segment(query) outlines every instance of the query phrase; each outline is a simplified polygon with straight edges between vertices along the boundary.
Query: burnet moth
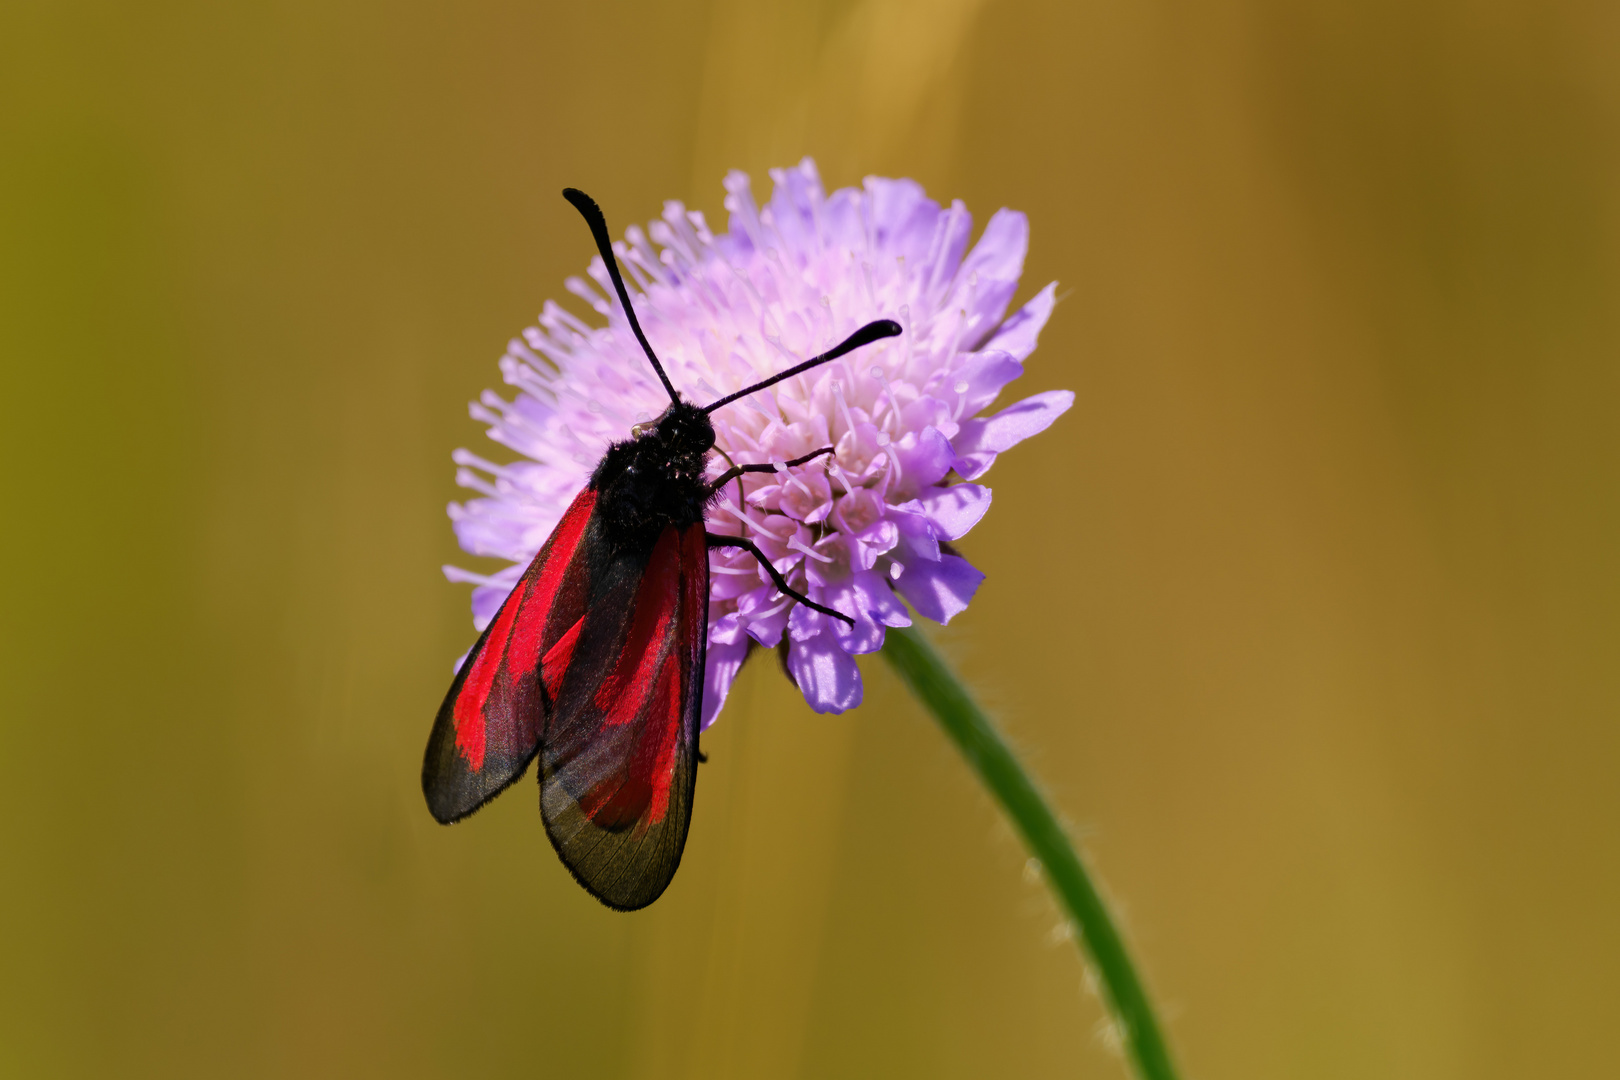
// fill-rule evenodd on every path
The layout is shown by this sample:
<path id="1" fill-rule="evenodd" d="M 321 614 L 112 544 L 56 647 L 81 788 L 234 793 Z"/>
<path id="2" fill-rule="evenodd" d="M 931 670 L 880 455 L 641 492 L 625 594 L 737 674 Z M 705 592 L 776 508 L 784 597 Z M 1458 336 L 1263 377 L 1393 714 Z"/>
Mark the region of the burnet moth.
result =
<path id="1" fill-rule="evenodd" d="M 705 514 L 723 486 L 745 473 L 800 467 L 834 451 L 830 446 L 789 462 L 737 465 L 711 481 L 704 478 L 715 436 L 708 414 L 747 395 L 902 331 L 890 319 L 868 323 L 831 350 L 701 407 L 680 397 L 639 325 L 615 259 L 605 218 L 594 200 L 576 189 L 562 193 L 588 222 L 627 320 L 672 403 L 663 414 L 612 445 L 468 655 L 438 711 L 427 745 L 421 780 L 429 809 L 441 824 L 463 820 L 517 780 L 537 756 L 541 814 L 550 842 L 578 882 L 603 904 L 622 911 L 643 908 L 662 895 L 679 865 L 691 818 L 696 777 L 709 596 L 709 548 L 740 547 L 760 562 L 781 594 L 851 624 L 848 616 L 815 603 L 793 589 L 749 538 L 706 533 Z"/>

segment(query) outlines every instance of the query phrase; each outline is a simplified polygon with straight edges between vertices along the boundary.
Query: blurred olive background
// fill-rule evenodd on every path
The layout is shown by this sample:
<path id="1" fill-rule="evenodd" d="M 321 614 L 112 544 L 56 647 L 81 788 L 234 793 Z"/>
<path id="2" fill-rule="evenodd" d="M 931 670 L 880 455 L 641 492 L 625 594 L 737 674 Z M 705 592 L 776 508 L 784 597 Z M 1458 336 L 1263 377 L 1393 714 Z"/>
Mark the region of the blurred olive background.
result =
<path id="1" fill-rule="evenodd" d="M 990 575 L 973 608 L 939 636 L 1027 755 L 1095 859 L 1158 994 L 1189 1078 L 1612 1076 L 1620 980 L 1620 6 L 1576 0 L 1082 0 L 840 0 L 834 3 L 82 3 L 9 0 L 0 12 L 0 332 L 6 513 L 0 838 L 0 1074 L 20 1076 L 1121 1077 L 1079 961 L 1018 843 L 937 731 L 875 659 L 865 706 L 842 718 L 811 715 L 768 663 L 753 666 L 711 737 L 687 859 L 669 895 L 635 917 L 598 908 L 548 850 L 527 784 L 454 830 L 432 824 L 418 794 L 419 754 L 454 658 L 472 640 L 465 588 L 445 583 L 454 446 L 489 447 L 463 405 L 498 380 L 495 358 L 592 250 L 560 187 L 592 191 L 620 230 L 678 197 L 720 219 L 721 175 L 817 158 L 830 185 L 904 173 L 986 217 L 1002 204 L 1029 212 L 1033 239 L 1022 298 L 1056 277 L 1065 296 L 1019 390 L 1073 387 L 1076 409 L 991 472 L 997 507 L 963 547 Z"/>

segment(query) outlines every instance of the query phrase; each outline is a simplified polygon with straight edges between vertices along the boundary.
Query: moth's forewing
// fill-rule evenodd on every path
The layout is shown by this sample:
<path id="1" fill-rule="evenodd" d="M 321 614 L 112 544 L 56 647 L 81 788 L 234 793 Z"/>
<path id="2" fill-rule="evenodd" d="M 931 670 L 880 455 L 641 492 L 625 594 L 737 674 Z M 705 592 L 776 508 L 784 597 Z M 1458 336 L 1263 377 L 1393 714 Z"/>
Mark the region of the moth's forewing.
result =
<path id="1" fill-rule="evenodd" d="M 566 652 L 566 668 L 554 683 L 549 654 L 545 664 L 553 705 L 540 745 L 541 812 L 552 844 L 577 880 L 604 904 L 625 911 L 647 906 L 664 891 L 679 865 L 692 812 L 707 630 L 708 560 L 703 523 L 688 527 L 666 526 L 649 554 L 623 553 L 604 559 L 592 574 L 591 594 L 581 623 L 555 651 Z"/>
<path id="2" fill-rule="evenodd" d="M 587 578 L 585 541 L 596 500 L 595 491 L 587 487 L 574 501 L 463 663 L 435 719 L 423 764 L 422 785 L 431 812 L 439 822 L 451 823 L 472 813 L 521 776 L 537 751 L 547 708 L 538 662 L 582 616 Z"/>

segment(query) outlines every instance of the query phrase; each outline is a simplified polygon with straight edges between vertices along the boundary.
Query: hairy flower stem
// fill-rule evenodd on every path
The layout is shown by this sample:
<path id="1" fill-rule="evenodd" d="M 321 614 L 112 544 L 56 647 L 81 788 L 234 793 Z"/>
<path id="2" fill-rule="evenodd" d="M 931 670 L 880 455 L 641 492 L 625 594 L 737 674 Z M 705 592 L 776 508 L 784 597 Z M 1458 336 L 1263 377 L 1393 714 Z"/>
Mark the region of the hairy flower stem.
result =
<path id="1" fill-rule="evenodd" d="M 915 628 L 890 629 L 882 653 L 920 700 L 930 710 L 1008 814 L 1042 868 L 1047 881 L 1079 927 L 1081 945 L 1099 977 L 1103 999 L 1119 1029 L 1126 1055 L 1143 1080 L 1175 1080 L 1176 1074 L 1146 991 L 1103 901 L 1067 835 L 1004 740 L 939 655 Z"/>

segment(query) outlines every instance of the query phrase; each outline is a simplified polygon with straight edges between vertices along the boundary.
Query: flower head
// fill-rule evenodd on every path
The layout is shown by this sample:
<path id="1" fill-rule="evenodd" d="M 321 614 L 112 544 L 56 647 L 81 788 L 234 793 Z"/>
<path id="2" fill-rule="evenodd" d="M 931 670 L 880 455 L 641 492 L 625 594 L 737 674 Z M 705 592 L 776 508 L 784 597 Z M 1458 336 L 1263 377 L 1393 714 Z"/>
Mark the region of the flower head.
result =
<path id="1" fill-rule="evenodd" d="M 860 703 L 862 681 L 852 656 L 881 648 L 886 627 L 910 625 L 909 609 L 943 623 L 965 608 L 985 576 L 948 546 L 970 530 L 990 507 L 990 489 L 976 483 L 1003 450 L 1044 429 L 1073 404 L 1069 391 L 1050 391 L 982 415 L 1021 370 L 1055 304 L 1052 284 L 1006 319 L 1028 244 L 1025 215 L 1000 209 L 968 252 L 971 218 L 959 201 L 942 210 L 914 181 L 876 178 L 826 196 L 809 158 L 794 169 L 772 171 L 775 188 L 767 206 L 757 207 L 745 173 L 726 176 L 729 231 L 715 236 L 701 214 L 672 201 L 646 232 L 633 226 L 615 250 L 639 292 L 631 303 L 676 388 L 702 404 L 820 353 L 874 319 L 896 319 L 904 332 L 717 409 L 715 465 L 783 462 L 831 445 L 836 453 L 792 470 L 748 474 L 722 490 L 708 517 L 709 531 L 751 538 L 796 589 L 856 620 L 852 628 L 783 596 L 750 554 L 731 548 L 713 550 L 703 724 L 716 717 L 752 643 L 786 647 L 786 667 L 816 711 L 838 712 Z M 503 377 L 519 392 L 511 402 L 488 390 L 471 409 L 493 438 L 524 458 L 503 466 L 457 450 L 458 483 L 484 496 L 448 508 L 459 540 L 468 553 L 511 560 L 512 565 L 488 577 L 446 566 L 450 579 L 472 582 L 474 623 L 485 627 L 611 442 L 662 412 L 669 402 L 616 301 L 600 258 L 588 270 L 596 285 L 571 277 L 566 286 L 608 322 L 595 328 L 551 301 L 500 361 Z"/>

